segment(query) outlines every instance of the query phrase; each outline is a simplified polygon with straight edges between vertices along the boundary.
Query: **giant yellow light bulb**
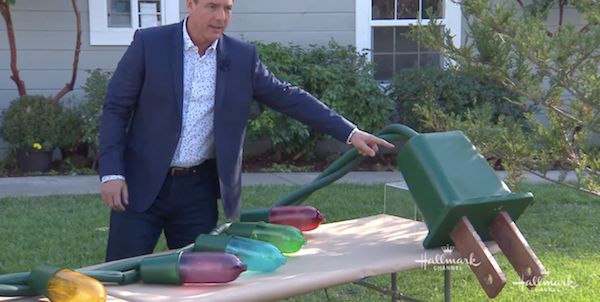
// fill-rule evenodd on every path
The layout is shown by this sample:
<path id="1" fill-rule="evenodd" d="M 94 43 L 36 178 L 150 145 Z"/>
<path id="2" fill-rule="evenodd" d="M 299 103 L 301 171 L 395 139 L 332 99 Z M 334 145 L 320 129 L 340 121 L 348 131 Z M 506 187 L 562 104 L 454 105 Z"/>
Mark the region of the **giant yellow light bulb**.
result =
<path id="1" fill-rule="evenodd" d="M 98 302 L 104 302 L 107 298 L 106 290 L 101 282 L 77 272 L 67 269 L 60 269 L 48 266 L 41 266 L 32 271 L 30 279 L 30 285 L 33 290 L 49 298 L 53 302 L 77 302 L 81 301 Z"/>

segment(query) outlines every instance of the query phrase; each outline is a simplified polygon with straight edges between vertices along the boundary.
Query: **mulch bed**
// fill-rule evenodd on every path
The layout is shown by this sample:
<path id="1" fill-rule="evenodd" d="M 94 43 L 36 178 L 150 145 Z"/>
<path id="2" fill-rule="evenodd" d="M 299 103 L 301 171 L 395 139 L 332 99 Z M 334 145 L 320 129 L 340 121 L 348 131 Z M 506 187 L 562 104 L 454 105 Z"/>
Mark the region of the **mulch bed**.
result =
<path id="1" fill-rule="evenodd" d="M 320 157 L 308 160 L 304 158 L 294 159 L 290 156 L 282 156 L 280 160 L 275 159 L 274 154 L 269 152 L 261 155 L 244 158 L 242 168 L 244 172 L 274 172 L 278 170 L 290 172 L 319 172 L 325 169 L 342 155 L 332 155 L 325 157 Z M 367 158 L 357 167 L 353 169 L 356 171 L 393 171 L 397 170 L 395 162 L 396 160 L 396 154 L 379 154 L 372 158 Z"/>

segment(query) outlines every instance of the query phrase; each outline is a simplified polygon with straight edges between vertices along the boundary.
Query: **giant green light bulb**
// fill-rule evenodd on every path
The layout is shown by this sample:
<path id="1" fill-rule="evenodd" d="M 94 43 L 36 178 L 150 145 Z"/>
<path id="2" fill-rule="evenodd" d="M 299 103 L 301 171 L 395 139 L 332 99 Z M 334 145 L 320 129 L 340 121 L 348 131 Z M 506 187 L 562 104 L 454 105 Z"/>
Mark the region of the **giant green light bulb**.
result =
<path id="1" fill-rule="evenodd" d="M 294 227 L 283 225 L 278 225 L 261 222 L 254 223 L 252 222 L 236 222 L 231 224 L 225 232 L 230 235 L 235 235 L 252 239 L 268 242 L 274 245 L 283 253 L 293 253 L 299 251 L 306 242 L 307 242 L 301 231 Z"/>

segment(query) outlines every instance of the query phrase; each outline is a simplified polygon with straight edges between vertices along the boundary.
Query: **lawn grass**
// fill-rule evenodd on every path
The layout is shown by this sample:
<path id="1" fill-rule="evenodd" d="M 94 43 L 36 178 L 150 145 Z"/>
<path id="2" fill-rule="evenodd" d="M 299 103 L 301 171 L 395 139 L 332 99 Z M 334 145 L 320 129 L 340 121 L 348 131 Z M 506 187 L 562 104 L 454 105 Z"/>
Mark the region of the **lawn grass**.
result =
<path id="1" fill-rule="evenodd" d="M 518 225 L 550 274 L 544 280 L 551 283 L 544 284 L 534 291 L 529 291 L 522 286 L 513 284 L 519 279 L 513 269 L 501 255 L 496 256 L 508 279 L 507 285 L 495 301 L 597 301 L 600 294 L 600 234 L 598 220 L 600 216 L 600 199 L 551 185 L 529 185 L 520 189 L 535 193 L 535 202 L 518 221 Z M 24 271 L 43 263 L 75 268 L 103 262 L 109 213 L 97 194 L 76 196 L 26 197 L 0 199 L 0 274 Z M 383 213 L 384 186 L 336 185 L 322 189 L 304 203 L 318 207 L 327 217 L 330 222 Z M 439 271 L 418 269 L 399 274 L 399 286 L 405 294 L 427 301 L 443 301 L 443 274 Z M 487 299 L 468 267 L 460 267 L 452 273 L 453 301 L 486 301 Z M 297 188 L 288 186 L 252 186 L 243 189 L 244 208 L 262 207 L 270 205 L 273 201 Z M 331 288 L 327 291 L 330 301 L 390 301 L 388 298 L 355 285 L 344 285 Z M 328 300 L 325 291 L 321 290 L 287 300 L 302 302 Z M 386 212 L 394 214 L 405 213 L 392 193 L 387 193 Z M 389 275 L 370 279 L 373 283 L 384 285 L 388 283 Z M 165 250 L 163 240 L 156 250 Z"/>

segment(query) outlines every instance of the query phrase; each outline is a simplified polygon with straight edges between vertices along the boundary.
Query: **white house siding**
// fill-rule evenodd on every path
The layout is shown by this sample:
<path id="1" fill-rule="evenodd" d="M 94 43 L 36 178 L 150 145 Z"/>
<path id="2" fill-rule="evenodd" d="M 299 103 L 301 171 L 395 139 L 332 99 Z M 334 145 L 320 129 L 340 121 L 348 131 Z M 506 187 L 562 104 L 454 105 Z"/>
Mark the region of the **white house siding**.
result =
<path id="1" fill-rule="evenodd" d="M 355 24 L 355 5 L 353 0 L 241 0 L 235 1 L 234 14 L 228 33 L 234 36 L 241 37 L 246 40 L 256 40 L 269 42 L 273 41 L 303 45 L 316 44 L 326 44 L 332 39 L 342 45 L 354 44 Z"/>

